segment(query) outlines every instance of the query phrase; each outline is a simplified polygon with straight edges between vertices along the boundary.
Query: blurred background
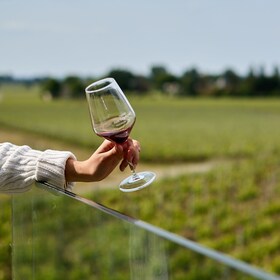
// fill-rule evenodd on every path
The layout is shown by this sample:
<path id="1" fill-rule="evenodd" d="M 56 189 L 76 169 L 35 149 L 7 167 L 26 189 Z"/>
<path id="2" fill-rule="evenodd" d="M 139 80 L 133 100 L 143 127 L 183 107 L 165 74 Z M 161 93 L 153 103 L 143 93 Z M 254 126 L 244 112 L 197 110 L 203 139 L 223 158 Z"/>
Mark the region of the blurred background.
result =
<path id="1" fill-rule="evenodd" d="M 151 169 L 158 174 L 156 182 L 146 190 L 131 194 L 120 193 L 116 185 L 130 172 L 121 173 L 117 170 L 103 182 L 92 184 L 77 184 L 74 191 L 117 210 L 146 221 L 275 273 L 280 273 L 280 92 L 280 50 L 279 15 L 280 4 L 277 0 L 261 1 L 185 1 L 181 0 L 165 1 L 88 1 L 36 1 L 0 0 L 0 36 L 1 40 L 0 65 L 0 141 L 8 141 L 19 145 L 26 144 L 41 150 L 49 148 L 73 151 L 81 159 L 88 157 L 102 141 L 92 131 L 84 91 L 88 84 L 98 79 L 109 76 L 114 77 L 126 94 L 137 114 L 137 121 L 130 136 L 139 140 L 142 146 L 141 159 L 138 170 Z M 0 279 L 11 279 L 10 250 L 11 237 L 10 226 L 10 196 L 0 194 Z"/>

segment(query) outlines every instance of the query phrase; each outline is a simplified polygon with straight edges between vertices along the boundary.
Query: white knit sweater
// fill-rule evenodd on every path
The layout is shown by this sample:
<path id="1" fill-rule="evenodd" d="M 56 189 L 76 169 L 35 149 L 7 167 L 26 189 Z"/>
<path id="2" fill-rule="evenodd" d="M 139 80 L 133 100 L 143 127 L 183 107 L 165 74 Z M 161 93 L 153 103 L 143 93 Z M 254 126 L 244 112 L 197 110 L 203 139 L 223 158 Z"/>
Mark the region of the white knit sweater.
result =
<path id="1" fill-rule="evenodd" d="M 22 192 L 28 190 L 35 181 L 43 181 L 51 183 L 62 188 L 66 187 L 71 187 L 71 182 L 69 185 L 65 180 L 65 164 L 68 158 L 75 158 L 75 156 L 70 152 L 57 151 L 53 150 L 40 151 L 32 149 L 27 146 L 19 146 L 8 143 L 0 143 L 0 192 L 9 193 L 13 193 Z"/>

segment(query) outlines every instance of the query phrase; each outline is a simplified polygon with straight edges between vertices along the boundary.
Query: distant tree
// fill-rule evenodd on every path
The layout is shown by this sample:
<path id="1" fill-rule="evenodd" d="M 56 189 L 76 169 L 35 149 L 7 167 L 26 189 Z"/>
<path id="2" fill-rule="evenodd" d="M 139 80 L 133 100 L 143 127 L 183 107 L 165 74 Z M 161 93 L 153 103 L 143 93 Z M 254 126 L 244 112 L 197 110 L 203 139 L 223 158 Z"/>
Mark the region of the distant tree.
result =
<path id="1" fill-rule="evenodd" d="M 110 71 L 107 76 L 114 78 L 122 89 L 122 90 L 126 91 L 127 90 L 133 90 L 134 84 L 134 79 L 135 77 L 133 73 L 127 70 L 119 69 L 114 69 Z"/>
<path id="2" fill-rule="evenodd" d="M 52 98 L 56 99 L 60 97 L 62 86 L 60 81 L 56 79 L 52 78 L 47 78 L 42 82 L 42 86 L 44 93 L 46 93 L 50 94 Z"/>
<path id="3" fill-rule="evenodd" d="M 73 76 L 67 76 L 63 82 L 63 86 L 61 94 L 64 98 L 79 98 L 84 97 L 85 91 L 85 86 L 83 82 L 79 77 Z"/>
<path id="4" fill-rule="evenodd" d="M 199 94 L 200 81 L 201 81 L 199 72 L 194 68 L 191 69 L 186 71 L 185 71 L 181 77 L 180 81 L 181 85 L 181 95 L 186 96 L 195 96 Z"/>
<path id="5" fill-rule="evenodd" d="M 4 75 L 0 76 L 0 84 L 3 83 L 11 83 L 15 82 L 13 77 L 9 75 Z"/>
<path id="6" fill-rule="evenodd" d="M 256 76 L 254 69 L 251 67 L 248 72 L 246 76 L 242 78 L 241 77 L 240 84 L 238 91 L 237 96 L 241 96 L 245 97 L 246 96 L 251 97 L 249 96 L 254 96 L 254 88 L 255 84 Z"/>
<path id="7" fill-rule="evenodd" d="M 275 68 L 274 73 L 270 76 L 266 75 L 263 67 L 261 67 L 259 74 L 259 75 L 255 77 L 252 90 L 253 90 L 254 96 L 271 96 L 277 94 L 280 90 L 279 73 L 278 68 Z"/>
<path id="8" fill-rule="evenodd" d="M 273 75 L 273 77 L 278 80 L 280 79 L 280 76 L 279 69 L 276 65 L 274 68 Z"/>
<path id="9" fill-rule="evenodd" d="M 135 75 L 133 80 L 133 84 L 132 86 L 133 90 L 139 93 L 143 93 L 142 94 L 147 92 L 151 89 L 151 85 L 150 81 L 147 77 L 140 75 Z"/>
<path id="10" fill-rule="evenodd" d="M 224 82 L 223 95 L 226 96 L 234 96 L 238 95 L 239 86 L 240 78 L 232 69 L 227 69 L 222 73 L 221 78 L 222 78 Z"/>
<path id="11" fill-rule="evenodd" d="M 278 67 L 274 67 L 274 70 L 271 78 L 272 78 L 273 87 L 272 94 L 272 95 L 276 96 L 280 96 L 280 76 Z"/>
<path id="12" fill-rule="evenodd" d="M 167 67 L 165 67 L 161 65 L 155 65 L 151 67 L 151 72 L 150 76 L 152 79 L 156 79 L 156 78 L 167 74 L 168 72 L 166 68 Z"/>
<path id="13" fill-rule="evenodd" d="M 178 78 L 169 72 L 168 71 L 164 66 L 158 65 L 157 66 L 153 66 L 151 69 L 150 78 L 152 84 L 155 89 L 164 90 L 168 87 L 173 84 L 177 84 L 178 82 Z"/>
<path id="14" fill-rule="evenodd" d="M 166 77 L 165 76 L 167 73 L 167 71 L 165 67 L 163 66 L 152 66 L 150 76 L 151 83 L 153 87 L 153 88 L 161 90 L 162 84 L 162 77 Z"/>

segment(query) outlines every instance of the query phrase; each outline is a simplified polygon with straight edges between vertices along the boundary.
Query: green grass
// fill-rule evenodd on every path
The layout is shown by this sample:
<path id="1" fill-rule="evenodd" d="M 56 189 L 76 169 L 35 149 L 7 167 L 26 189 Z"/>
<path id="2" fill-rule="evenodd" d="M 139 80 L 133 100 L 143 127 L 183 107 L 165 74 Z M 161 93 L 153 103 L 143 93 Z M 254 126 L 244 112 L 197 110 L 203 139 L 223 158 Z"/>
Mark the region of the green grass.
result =
<path id="1" fill-rule="evenodd" d="M 211 171 L 205 174 L 199 174 L 183 175 L 177 178 L 161 181 L 157 181 L 150 187 L 140 192 L 129 194 L 121 194 L 108 190 L 92 190 L 92 197 L 95 201 L 100 202 L 117 210 L 134 216 L 175 233 L 230 255 L 232 255 L 249 263 L 280 275 L 280 240 L 279 236 L 280 226 L 280 153 L 268 153 L 264 155 L 258 155 L 253 158 L 238 160 L 231 164 Z"/>
<path id="2" fill-rule="evenodd" d="M 142 145 L 142 160 L 154 162 L 187 161 L 194 161 L 218 157 L 236 157 L 251 156 L 260 151 L 279 149 L 280 145 L 280 134 L 279 130 L 280 116 L 280 100 L 274 99 L 241 100 L 221 99 L 175 99 L 152 97 L 139 98 L 131 97 L 131 102 L 137 114 L 137 120 L 132 132 L 132 137 L 139 139 Z M 2 88 L 3 96 L 0 105 L 0 125 L 29 131 L 88 147 L 97 147 L 102 140 L 92 132 L 86 101 L 61 100 L 53 102 L 44 102 L 39 98 L 38 90 L 34 89 L 26 92 L 16 89 L 12 92 Z"/>
<path id="3" fill-rule="evenodd" d="M 6 280 L 11 279 L 11 224 L 11 214 L 10 197 L 3 195 L 0 194 L 0 209 L 1 207 L 0 216 L 0 280 Z"/>
<path id="4" fill-rule="evenodd" d="M 231 163 L 204 174 L 183 175 L 179 177 L 162 181 L 158 180 L 149 188 L 133 194 L 123 194 L 117 191 L 107 190 L 94 190 L 90 196 L 95 200 L 115 209 L 177 233 L 187 238 L 195 240 L 216 249 L 232 255 L 268 270 L 280 274 L 280 142 L 280 99 L 172 99 L 152 95 L 144 98 L 129 97 L 137 115 L 137 121 L 132 133 L 133 137 L 140 140 L 142 147 L 141 160 L 169 164 L 180 161 L 188 162 L 219 158 L 227 158 Z M 30 89 L 1 87 L 2 97 L 0 104 L 0 127 L 14 128 L 58 139 L 86 147 L 96 147 L 102 140 L 92 133 L 86 101 L 61 100 L 53 102 L 43 102 L 39 97 L 39 91 L 35 88 Z"/>

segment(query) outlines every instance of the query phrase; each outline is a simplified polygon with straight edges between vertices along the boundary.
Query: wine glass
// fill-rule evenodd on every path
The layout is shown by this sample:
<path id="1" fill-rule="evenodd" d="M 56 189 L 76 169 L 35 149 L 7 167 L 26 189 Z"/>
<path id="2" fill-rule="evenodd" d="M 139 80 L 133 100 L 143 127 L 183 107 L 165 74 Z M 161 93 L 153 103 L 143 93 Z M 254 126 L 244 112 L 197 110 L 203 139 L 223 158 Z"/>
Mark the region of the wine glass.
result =
<path id="1" fill-rule="evenodd" d="M 112 78 L 105 78 L 89 85 L 85 90 L 88 103 L 91 120 L 94 132 L 98 135 L 116 143 L 121 144 L 126 142 L 136 120 L 135 112 L 116 81 Z M 156 176 L 155 173 L 146 171 L 137 173 L 135 171 L 132 163 L 128 162 L 129 165 L 132 172 L 132 175 L 122 181 L 119 186 L 120 190 L 124 192 L 132 192 L 144 188 L 153 182 Z"/>

